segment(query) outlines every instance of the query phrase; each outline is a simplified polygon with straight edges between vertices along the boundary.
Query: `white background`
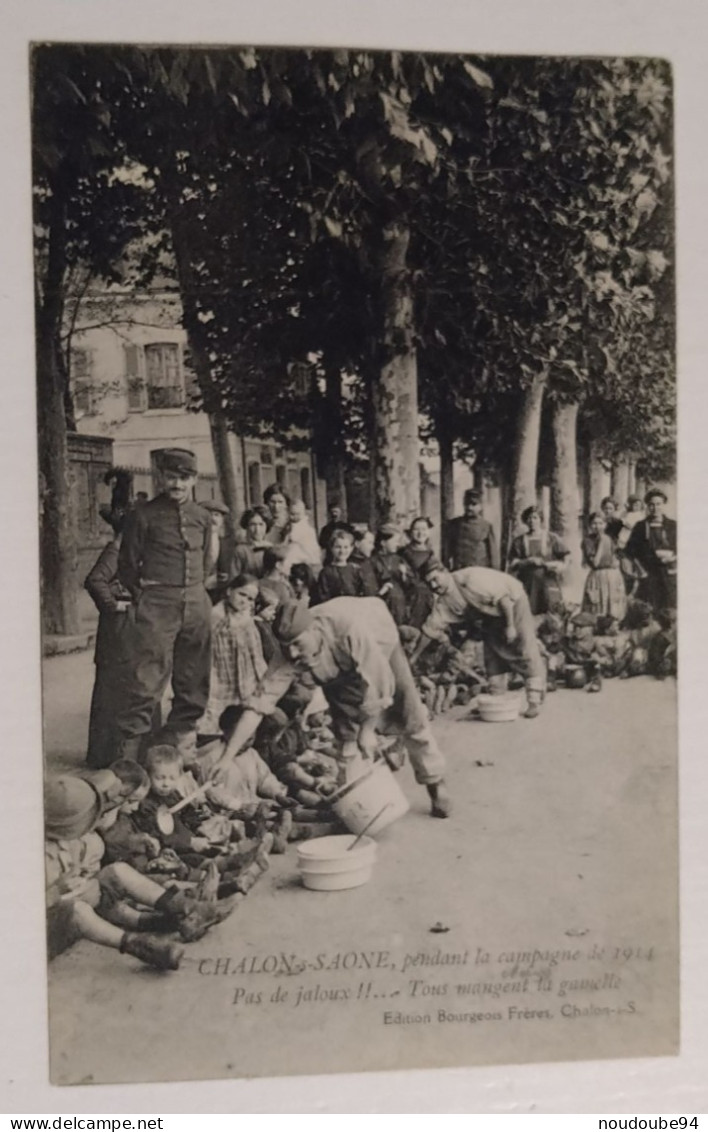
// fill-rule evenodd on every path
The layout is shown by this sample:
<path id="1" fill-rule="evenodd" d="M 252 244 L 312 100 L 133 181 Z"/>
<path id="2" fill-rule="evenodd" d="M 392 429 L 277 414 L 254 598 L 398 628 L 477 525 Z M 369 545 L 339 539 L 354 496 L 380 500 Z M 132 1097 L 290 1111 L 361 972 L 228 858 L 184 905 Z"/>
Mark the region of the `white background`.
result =
<path id="1" fill-rule="evenodd" d="M 0 180 L 3 227 L 0 264 L 0 596 L 0 744 L 0 881 L 2 885 L 0 977 L 5 1005 L 0 1016 L 0 1111 L 16 1113 L 559 1113 L 708 1112 L 708 878 L 706 717 L 708 713 L 705 648 L 706 621 L 706 452 L 708 448 L 706 228 L 708 117 L 706 62 L 708 20 L 706 0 L 466 0 L 257 0 L 198 0 L 189 4 L 168 0 L 5 0 L 0 14 Z M 679 276 L 681 655 L 681 783 L 683 1040 L 680 1058 L 331 1077 L 135 1086 L 51 1088 L 47 1082 L 46 1010 L 41 819 L 41 748 L 29 136 L 28 41 L 79 40 L 358 46 L 495 53 L 657 55 L 672 61 L 675 81 Z"/>

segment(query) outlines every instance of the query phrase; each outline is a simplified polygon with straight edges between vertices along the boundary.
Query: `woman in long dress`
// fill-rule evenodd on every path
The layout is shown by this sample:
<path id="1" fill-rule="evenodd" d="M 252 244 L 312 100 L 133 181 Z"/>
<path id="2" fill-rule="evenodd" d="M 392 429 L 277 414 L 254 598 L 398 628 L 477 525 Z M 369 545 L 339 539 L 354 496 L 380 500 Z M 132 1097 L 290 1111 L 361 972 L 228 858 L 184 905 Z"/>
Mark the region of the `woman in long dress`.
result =
<path id="1" fill-rule="evenodd" d="M 582 604 L 583 610 L 597 616 L 609 616 L 620 622 L 624 619 L 627 607 L 627 596 L 623 578 L 618 559 L 616 541 L 607 533 L 605 516 L 600 512 L 593 512 L 589 519 L 589 531 L 582 544 L 584 564 L 589 568 Z"/>
<path id="2" fill-rule="evenodd" d="M 246 574 L 261 578 L 263 574 L 263 556 L 266 549 L 272 545 L 267 537 L 272 521 L 269 511 L 264 506 L 256 506 L 246 511 L 241 518 L 240 526 L 245 532 L 245 540 L 237 544 L 234 552 L 233 565 L 233 575 Z"/>
<path id="3" fill-rule="evenodd" d="M 527 526 L 527 533 L 517 536 L 512 542 L 507 570 L 521 581 L 527 594 L 533 615 L 560 612 L 564 604 L 559 580 L 570 552 L 559 537 L 543 527 L 540 510 L 532 505 L 521 514 L 521 521 Z"/>

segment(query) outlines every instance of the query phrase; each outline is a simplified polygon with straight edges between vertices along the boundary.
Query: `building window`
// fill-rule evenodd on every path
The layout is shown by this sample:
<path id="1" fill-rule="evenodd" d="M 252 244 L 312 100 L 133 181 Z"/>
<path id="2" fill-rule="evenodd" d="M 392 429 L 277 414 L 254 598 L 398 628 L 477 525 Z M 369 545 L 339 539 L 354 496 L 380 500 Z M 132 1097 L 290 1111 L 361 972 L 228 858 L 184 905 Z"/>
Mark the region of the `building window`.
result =
<path id="1" fill-rule="evenodd" d="M 181 408 L 184 403 L 184 387 L 180 362 L 180 349 L 178 343 L 147 344 L 145 352 L 147 394 L 147 408 L 152 409 Z"/>
<path id="2" fill-rule="evenodd" d="M 263 466 L 273 466 L 273 456 L 270 448 L 265 446 L 261 448 L 260 457 L 260 461 Z"/>
<path id="3" fill-rule="evenodd" d="M 286 487 L 287 473 L 285 465 L 281 464 L 278 464 L 275 469 L 276 475 L 276 480 L 278 487 L 282 490 L 287 490 Z"/>
<path id="4" fill-rule="evenodd" d="M 93 367 L 93 351 L 86 349 L 71 349 L 70 362 L 70 380 L 74 410 L 77 417 L 90 414 L 94 411 L 94 391 L 92 387 Z"/>

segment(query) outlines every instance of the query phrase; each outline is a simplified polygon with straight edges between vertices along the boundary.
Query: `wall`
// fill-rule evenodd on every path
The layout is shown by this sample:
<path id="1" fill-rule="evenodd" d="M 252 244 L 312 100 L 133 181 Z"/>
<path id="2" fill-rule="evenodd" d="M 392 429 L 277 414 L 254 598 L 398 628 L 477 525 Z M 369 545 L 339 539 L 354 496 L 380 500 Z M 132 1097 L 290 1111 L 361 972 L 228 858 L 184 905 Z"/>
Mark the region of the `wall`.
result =
<path id="1" fill-rule="evenodd" d="M 113 438 L 114 463 L 135 470 L 134 491 L 145 491 L 152 497 L 151 453 L 156 449 L 169 446 L 187 447 L 196 454 L 200 477 L 196 498 L 220 498 L 208 416 L 185 408 L 131 408 L 129 389 L 137 356 L 140 368 L 138 380 L 145 378 L 143 349 L 151 344 L 166 343 L 178 345 L 187 399 L 194 388 L 194 379 L 185 364 L 186 334 L 180 324 L 181 306 L 176 292 L 162 291 L 156 294 L 139 296 L 118 292 L 88 296 L 83 302 L 72 344 L 75 351 L 88 351 L 90 358 L 90 395 L 74 399 L 85 406 L 77 412 L 77 428 L 80 433 Z M 242 509 L 262 500 L 253 498 L 248 486 L 250 465 L 258 465 L 261 492 L 281 474 L 287 491 L 301 498 L 303 486 L 309 493 L 309 506 L 315 523 L 323 522 L 326 509 L 326 489 L 323 481 L 316 481 L 309 452 L 292 453 L 278 450 L 273 442 L 242 441 L 233 434 L 230 441 Z"/>

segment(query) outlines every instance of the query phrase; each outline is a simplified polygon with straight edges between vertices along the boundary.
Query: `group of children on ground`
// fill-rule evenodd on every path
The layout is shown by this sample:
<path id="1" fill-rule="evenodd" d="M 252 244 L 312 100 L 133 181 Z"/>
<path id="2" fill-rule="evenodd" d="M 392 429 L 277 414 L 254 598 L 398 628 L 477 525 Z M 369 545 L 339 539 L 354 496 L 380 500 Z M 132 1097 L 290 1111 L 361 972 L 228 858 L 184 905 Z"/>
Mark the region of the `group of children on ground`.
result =
<path id="1" fill-rule="evenodd" d="M 89 777 L 65 775 L 47 785 L 47 870 L 52 951 L 81 936 L 115 948 L 156 967 L 177 968 L 183 948 L 157 932 L 177 932 L 188 943 L 230 913 L 288 842 L 334 829 L 330 801 L 342 782 L 341 762 L 327 711 L 313 710 L 315 683 L 302 671 L 262 720 L 249 747 L 232 751 L 231 740 L 279 649 L 273 622 L 283 608 L 310 609 L 336 598 L 379 597 L 389 609 L 430 716 L 486 690 L 503 691 L 514 672 L 526 684 L 530 718 L 558 682 L 599 691 L 601 676 L 675 672 L 675 635 L 671 613 L 676 543 L 676 525 L 662 515 L 663 492 L 649 492 L 647 518 L 618 521 L 612 500 L 604 500 L 602 515 L 592 515 L 583 549 L 589 571 L 581 612 L 564 608 L 559 581 L 569 552 L 558 537 L 545 530 L 536 507 L 524 512 L 525 533 L 512 540 L 507 573 L 501 572 L 497 542 L 477 491 L 465 493 L 464 514 L 448 525 L 444 563 L 432 549 L 430 519 L 418 516 L 404 535 L 388 523 L 375 532 L 350 526 L 333 500 L 329 521 L 317 537 L 301 501 L 291 502 L 276 484 L 242 517 L 235 546 L 224 537 L 224 506 L 190 501 L 196 469 L 192 453 L 167 449 L 162 462 L 165 489 L 154 501 L 104 511 L 116 534 L 86 581 L 100 612 L 88 753 Z M 163 728 L 152 685 L 164 690 L 169 659 L 173 698 L 169 719 Z"/>

